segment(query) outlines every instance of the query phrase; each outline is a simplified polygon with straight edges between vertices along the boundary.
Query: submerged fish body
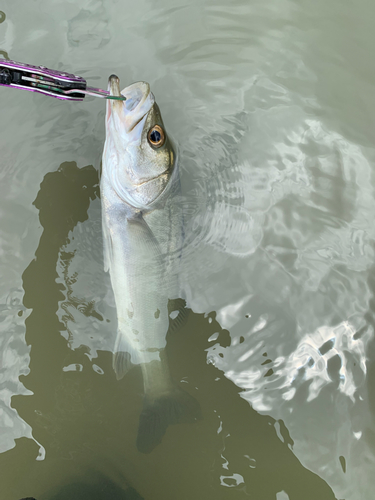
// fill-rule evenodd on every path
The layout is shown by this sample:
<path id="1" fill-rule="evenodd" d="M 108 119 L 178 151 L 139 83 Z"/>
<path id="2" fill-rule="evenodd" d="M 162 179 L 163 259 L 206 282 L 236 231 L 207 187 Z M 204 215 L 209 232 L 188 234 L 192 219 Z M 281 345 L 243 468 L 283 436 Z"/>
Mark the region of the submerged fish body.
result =
<path id="1" fill-rule="evenodd" d="M 191 396 L 176 387 L 171 379 L 165 354 L 166 336 L 169 325 L 168 300 L 178 297 L 178 272 L 179 258 L 182 245 L 182 217 L 179 201 L 179 180 L 175 150 L 165 130 L 159 109 L 147 83 L 138 82 L 121 91 L 127 101 L 107 101 L 106 126 L 106 139 L 103 155 L 101 182 L 102 213 L 105 269 L 109 271 L 117 309 L 118 327 L 113 364 L 118 379 L 122 378 L 133 364 L 141 364 L 144 382 L 145 406 L 141 416 L 137 443 L 140 451 L 149 452 L 160 441 L 168 425 L 186 419 L 186 413 L 191 413 L 191 420 L 195 420 L 200 408 Z M 119 79 L 113 75 L 109 78 L 109 89 L 112 95 L 120 95 Z"/>

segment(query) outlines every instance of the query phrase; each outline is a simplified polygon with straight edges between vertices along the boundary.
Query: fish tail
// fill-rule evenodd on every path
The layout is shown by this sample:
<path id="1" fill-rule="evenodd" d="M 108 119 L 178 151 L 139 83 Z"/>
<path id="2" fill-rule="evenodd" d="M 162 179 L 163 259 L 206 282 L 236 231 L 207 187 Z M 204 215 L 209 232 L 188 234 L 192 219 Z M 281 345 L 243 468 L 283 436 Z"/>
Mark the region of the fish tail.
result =
<path id="1" fill-rule="evenodd" d="M 140 416 L 136 446 L 141 453 L 150 453 L 161 441 L 169 425 L 184 423 L 193 423 L 202 418 L 200 406 L 197 400 L 185 391 L 177 387 L 173 391 L 156 399 L 152 399 L 145 396 L 142 412 Z"/>

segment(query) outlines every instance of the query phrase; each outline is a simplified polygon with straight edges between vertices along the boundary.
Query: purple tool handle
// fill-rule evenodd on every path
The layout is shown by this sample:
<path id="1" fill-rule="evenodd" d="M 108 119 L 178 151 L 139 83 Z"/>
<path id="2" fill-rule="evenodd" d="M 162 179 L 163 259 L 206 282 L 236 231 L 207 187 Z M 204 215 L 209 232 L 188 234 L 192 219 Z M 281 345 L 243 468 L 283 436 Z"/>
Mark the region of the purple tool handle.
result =
<path id="1" fill-rule="evenodd" d="M 49 69 L 43 66 L 38 66 L 6 60 L 0 60 L 0 86 L 18 88 L 51 96 L 61 100 L 65 100 L 82 101 L 86 94 L 104 98 L 109 96 L 109 92 L 101 89 L 87 87 L 87 83 L 85 79 L 79 76 L 72 74 Z"/>
<path id="2" fill-rule="evenodd" d="M 0 60 L 0 66 L 11 68 L 22 71 L 38 74 L 42 76 L 48 76 L 55 79 L 62 80 L 72 83 L 74 82 L 86 84 L 86 80 L 79 76 L 64 72 L 49 69 L 43 66 L 34 66 L 29 64 L 21 63 L 10 60 Z"/>

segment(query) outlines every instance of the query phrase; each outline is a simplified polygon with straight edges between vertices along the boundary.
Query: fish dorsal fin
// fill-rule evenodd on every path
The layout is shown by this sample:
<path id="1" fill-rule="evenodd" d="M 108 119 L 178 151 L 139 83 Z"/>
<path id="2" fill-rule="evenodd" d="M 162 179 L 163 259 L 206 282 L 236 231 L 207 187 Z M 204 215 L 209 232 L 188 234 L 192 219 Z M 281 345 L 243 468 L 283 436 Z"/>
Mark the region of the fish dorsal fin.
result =
<path id="1" fill-rule="evenodd" d="M 177 332 L 183 328 L 187 322 L 190 314 L 191 310 L 187 308 L 185 300 L 181 299 L 171 299 L 168 303 L 168 311 L 170 320 L 169 321 L 169 326 L 168 333 L 173 334 Z"/>

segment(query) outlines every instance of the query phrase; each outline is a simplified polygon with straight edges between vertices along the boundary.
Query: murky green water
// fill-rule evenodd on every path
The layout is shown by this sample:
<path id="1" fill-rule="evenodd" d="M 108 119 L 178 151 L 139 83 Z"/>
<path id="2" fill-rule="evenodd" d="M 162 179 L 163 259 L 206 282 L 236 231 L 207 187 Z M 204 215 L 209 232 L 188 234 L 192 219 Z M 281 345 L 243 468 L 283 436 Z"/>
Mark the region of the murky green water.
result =
<path id="1" fill-rule="evenodd" d="M 84 499 L 207 500 L 214 499 L 295 500 L 321 499 L 369 500 L 373 498 L 375 455 L 375 378 L 374 149 L 373 142 L 375 107 L 373 46 L 375 6 L 369 2 L 217 1 L 182 2 L 178 1 L 38 0 L 32 2 L 0 1 L 0 56 L 82 75 L 91 85 L 106 88 L 108 75 L 118 73 L 123 87 L 139 79 L 150 82 L 168 129 L 179 146 L 181 177 L 186 215 L 186 247 L 182 277 L 184 296 L 192 312 L 183 328 L 168 336 L 167 348 L 174 379 L 200 402 L 204 419 L 194 424 L 171 425 L 159 446 L 148 455 L 137 452 L 135 442 L 142 403 L 142 376 L 136 368 L 118 383 L 112 369 L 111 358 L 116 331 L 116 313 L 108 275 L 103 270 L 98 173 L 104 139 L 104 102 L 97 99 L 69 103 L 26 92 L 0 88 L 1 122 L 0 147 L 0 330 L 0 500 L 15 500 L 32 495 L 38 500 Z"/>

